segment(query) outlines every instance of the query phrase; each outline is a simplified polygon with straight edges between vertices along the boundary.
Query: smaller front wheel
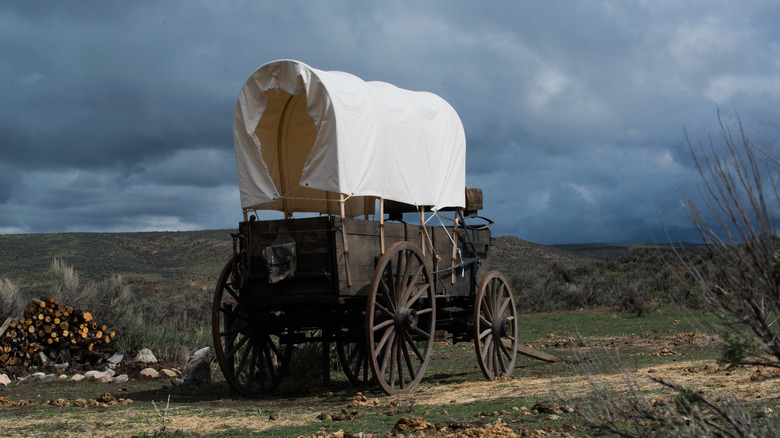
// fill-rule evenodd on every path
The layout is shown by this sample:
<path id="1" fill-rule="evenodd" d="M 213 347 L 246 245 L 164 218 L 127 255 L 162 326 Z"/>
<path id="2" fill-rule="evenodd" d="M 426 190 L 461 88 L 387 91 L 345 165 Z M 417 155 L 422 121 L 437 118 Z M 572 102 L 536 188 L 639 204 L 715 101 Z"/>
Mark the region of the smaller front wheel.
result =
<path id="1" fill-rule="evenodd" d="M 475 302 L 474 315 L 474 338 L 476 352 L 480 367 L 485 377 L 491 381 L 499 377 L 511 377 L 516 357 L 518 344 L 518 326 L 516 310 L 511 290 L 504 276 L 499 271 L 490 271 L 484 275 L 479 285 Z"/>

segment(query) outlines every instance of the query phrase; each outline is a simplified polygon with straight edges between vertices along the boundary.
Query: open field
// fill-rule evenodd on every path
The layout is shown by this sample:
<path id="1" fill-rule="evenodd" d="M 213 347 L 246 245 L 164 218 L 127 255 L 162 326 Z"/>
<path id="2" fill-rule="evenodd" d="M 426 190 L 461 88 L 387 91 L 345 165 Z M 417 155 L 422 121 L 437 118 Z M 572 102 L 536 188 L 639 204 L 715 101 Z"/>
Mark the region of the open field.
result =
<path id="1" fill-rule="evenodd" d="M 184 232 L 89 233 L 32 234 L 0 235 L 0 279 L 7 278 L 19 285 L 23 291 L 47 291 L 53 282 L 48 270 L 53 258 L 60 258 L 77 270 L 84 280 L 98 281 L 114 274 L 122 275 L 137 294 L 144 295 L 163 295 L 194 291 L 212 291 L 219 274 L 232 253 L 232 230 L 208 230 Z M 498 236 L 491 250 L 491 264 L 508 276 L 539 269 L 554 263 L 572 263 L 608 257 L 614 258 L 627 253 L 631 248 L 656 246 L 647 243 L 625 244 L 590 244 L 559 246 L 541 245 L 510 236 Z"/>
<path id="2" fill-rule="evenodd" d="M 482 379 L 471 344 L 438 343 L 425 379 L 413 393 L 388 397 L 376 390 L 354 388 L 340 373 L 333 372 L 330 385 L 323 387 L 320 375 L 301 375 L 284 382 L 277 394 L 252 400 L 230 395 L 219 381 L 219 371 L 214 372 L 215 384 L 195 387 L 178 387 L 165 380 L 136 380 L 121 384 L 63 381 L 45 383 L 15 382 L 0 390 L 0 403 L 31 401 L 26 405 L 7 406 L 0 410 L 0 421 L 5 425 L 4 434 L 21 436 L 151 436 L 163 433 L 168 436 L 307 436 L 339 432 L 377 436 L 390 435 L 401 418 L 422 418 L 432 426 L 420 436 L 456 436 L 449 433 L 470 430 L 471 436 L 512 436 L 528 432 L 540 436 L 582 436 L 593 434 L 567 406 L 591 390 L 577 363 L 607 363 L 619 357 L 620 366 L 633 372 L 648 397 L 671 403 L 672 397 L 644 376 L 651 375 L 711 392 L 729 391 L 742 398 L 753 411 L 778 405 L 778 380 L 753 368 L 725 369 L 715 362 L 721 345 L 708 334 L 696 332 L 675 307 L 665 307 L 643 318 L 602 310 L 524 315 L 521 321 L 524 343 L 565 359 L 555 364 L 519 356 L 513 378 L 489 382 Z M 101 399 L 132 400 L 123 405 L 82 407 L 72 406 L 76 399 Z M 597 371 L 599 377 L 620 386 L 622 377 L 612 365 Z M 552 394 L 552 389 L 572 400 L 561 400 Z"/>

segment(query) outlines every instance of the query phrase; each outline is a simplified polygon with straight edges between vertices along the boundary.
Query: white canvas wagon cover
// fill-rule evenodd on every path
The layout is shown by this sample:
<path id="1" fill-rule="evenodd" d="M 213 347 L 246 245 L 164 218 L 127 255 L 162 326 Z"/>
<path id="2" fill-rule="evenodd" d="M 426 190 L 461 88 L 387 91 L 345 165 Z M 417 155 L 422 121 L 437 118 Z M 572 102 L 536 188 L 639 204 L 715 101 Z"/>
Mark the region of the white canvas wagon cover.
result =
<path id="1" fill-rule="evenodd" d="M 405 90 L 384 82 L 366 82 L 348 73 L 318 70 L 298 61 L 280 60 L 263 65 L 250 76 L 239 93 L 234 113 L 234 140 L 242 206 L 244 210 L 278 210 L 286 213 L 307 212 L 331 213 L 340 211 L 337 202 L 341 194 L 347 196 L 347 215 L 354 216 L 373 211 L 374 199 L 378 197 L 435 210 L 447 207 L 465 207 L 465 135 L 459 116 L 445 100 L 431 93 Z"/>

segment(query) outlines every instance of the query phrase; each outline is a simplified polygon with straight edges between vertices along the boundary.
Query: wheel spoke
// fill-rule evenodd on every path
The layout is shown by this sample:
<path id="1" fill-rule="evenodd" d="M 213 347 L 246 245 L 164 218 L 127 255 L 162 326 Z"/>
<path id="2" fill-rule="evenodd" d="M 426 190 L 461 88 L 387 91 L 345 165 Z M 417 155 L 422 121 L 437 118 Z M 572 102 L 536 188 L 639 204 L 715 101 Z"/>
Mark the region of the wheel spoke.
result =
<path id="1" fill-rule="evenodd" d="M 394 318 L 394 313 L 390 311 L 390 310 L 383 306 L 379 303 L 375 303 L 375 307 L 386 316 L 390 318 Z"/>
<path id="2" fill-rule="evenodd" d="M 392 326 L 386 330 L 379 342 L 376 344 L 375 348 L 377 351 L 381 351 L 388 340 L 393 334 L 395 330 L 394 326 Z"/>
<path id="3" fill-rule="evenodd" d="M 488 353 L 491 349 L 492 345 L 492 331 L 489 335 L 489 338 L 485 339 L 482 349 L 482 356 L 486 358 L 490 356 Z"/>
<path id="4" fill-rule="evenodd" d="M 249 340 L 249 336 L 243 336 L 237 345 L 234 346 L 230 351 L 225 353 L 225 356 L 229 357 L 233 357 L 240 348 Z"/>
<path id="5" fill-rule="evenodd" d="M 234 300 L 238 302 L 239 301 L 239 297 L 238 294 L 233 288 L 226 284 L 223 288 L 223 290 L 228 292 L 229 295 L 233 297 Z"/>
<path id="6" fill-rule="evenodd" d="M 501 368 L 501 370 L 507 370 L 503 359 L 502 350 L 506 351 L 500 338 L 494 338 L 494 342 L 496 345 L 494 348 L 494 356 L 496 357 L 497 361 Z M 508 356 L 508 351 L 507 354 Z"/>
<path id="7" fill-rule="evenodd" d="M 403 292 L 404 279 L 409 266 L 403 263 L 404 259 L 404 252 L 398 252 L 397 265 L 394 280 L 395 289 L 394 290 L 394 303 L 397 308 L 400 303 L 400 297 Z M 405 271 L 401 272 L 402 266 Z"/>
<path id="8" fill-rule="evenodd" d="M 425 286 L 419 288 L 419 289 L 410 299 L 406 301 L 405 307 L 410 308 L 423 294 L 427 292 L 428 288 L 427 284 L 423 285 Z M 421 273 L 424 266 L 420 266 L 415 274 L 415 278 L 419 278 L 420 271 Z M 409 289 L 418 283 L 415 281 L 410 282 Z M 409 295 L 408 293 L 405 295 Z"/>
<path id="9" fill-rule="evenodd" d="M 408 345 L 412 348 L 412 350 L 417 357 L 421 362 L 424 361 L 424 357 L 422 353 L 418 349 L 416 344 L 408 333 L 404 333 L 405 340 Z"/>
<path id="10" fill-rule="evenodd" d="M 402 347 L 404 343 L 396 336 L 396 345 L 395 354 L 397 362 L 399 385 L 402 389 L 405 386 L 404 371 Z"/>
<path id="11" fill-rule="evenodd" d="M 433 312 L 433 309 L 431 308 L 427 308 L 417 311 L 418 318 L 421 315 L 425 315 Z"/>
<path id="12" fill-rule="evenodd" d="M 422 340 L 427 340 L 431 339 L 431 334 L 423 330 L 418 327 L 412 327 L 410 330 L 419 336 L 420 336 L 424 339 Z"/>
<path id="13" fill-rule="evenodd" d="M 484 318 L 487 320 L 492 320 L 493 316 L 493 313 L 488 300 L 487 297 L 483 296 L 482 301 L 481 299 L 482 305 L 480 308 L 481 314 L 484 314 Z"/>
<path id="14" fill-rule="evenodd" d="M 390 381 L 389 383 L 390 387 L 394 387 L 395 385 L 396 349 L 396 339 L 395 336 L 389 346 L 390 353 L 388 357 L 390 365 L 390 369 L 389 373 Z"/>
<path id="15" fill-rule="evenodd" d="M 253 349 L 251 345 L 251 343 L 244 351 L 238 366 L 236 368 L 236 375 L 240 375 L 242 371 L 243 371 L 246 364 L 246 361 L 249 355 L 249 353 L 251 353 Z"/>
<path id="16" fill-rule="evenodd" d="M 383 363 L 380 369 L 379 375 L 384 375 L 384 371 L 386 367 L 388 361 L 391 356 L 387 353 L 393 345 L 394 335 L 395 329 L 391 327 L 385 334 L 380 342 L 376 347 L 376 351 L 380 353 L 380 354 L 383 359 Z"/>
<path id="17" fill-rule="evenodd" d="M 403 342 L 402 345 L 403 355 L 405 359 L 406 363 L 410 376 L 409 376 L 412 381 L 416 379 L 415 368 L 412 363 L 408 348 L 406 342 Z"/>
<path id="18" fill-rule="evenodd" d="M 504 312 L 507 310 L 508 306 L 512 301 L 511 297 L 507 297 L 501 305 L 497 314 L 499 317 L 504 315 Z"/>
<path id="19" fill-rule="evenodd" d="M 250 360 L 249 367 L 247 374 L 247 389 L 251 390 L 253 382 L 255 378 L 255 371 L 258 365 L 258 356 L 260 353 L 257 347 L 253 345 L 248 348 L 247 351 L 251 350 L 252 355 Z M 240 378 L 241 372 L 236 373 Z"/>
<path id="20" fill-rule="evenodd" d="M 504 344 L 503 339 L 499 339 L 498 345 L 501 352 L 506 358 L 511 360 L 511 352 L 508 350 L 506 345 Z"/>
<path id="21" fill-rule="evenodd" d="M 266 335 L 266 338 L 262 342 L 262 347 L 263 363 L 266 368 L 269 375 L 272 381 L 276 379 L 276 370 L 273 364 L 272 350 L 274 350 L 273 346 L 273 342 L 269 335 Z"/>
<path id="22" fill-rule="evenodd" d="M 361 368 L 363 372 L 363 377 L 362 381 L 366 384 L 369 380 L 369 368 L 366 359 L 365 351 L 360 347 L 358 358 L 356 370 L 355 375 L 358 376 Z"/>
<path id="23" fill-rule="evenodd" d="M 372 330 L 376 332 L 377 331 L 385 328 L 390 325 L 394 324 L 394 320 L 393 319 L 389 319 L 375 325 L 372 329 Z"/>
<path id="24" fill-rule="evenodd" d="M 388 313 L 392 315 L 395 311 L 396 307 L 394 301 L 391 296 L 392 294 L 388 285 L 383 278 L 380 285 L 381 293 L 384 298 L 385 303 L 389 308 L 389 310 L 382 306 Z M 381 306 L 381 304 L 377 303 L 375 304 Z"/>

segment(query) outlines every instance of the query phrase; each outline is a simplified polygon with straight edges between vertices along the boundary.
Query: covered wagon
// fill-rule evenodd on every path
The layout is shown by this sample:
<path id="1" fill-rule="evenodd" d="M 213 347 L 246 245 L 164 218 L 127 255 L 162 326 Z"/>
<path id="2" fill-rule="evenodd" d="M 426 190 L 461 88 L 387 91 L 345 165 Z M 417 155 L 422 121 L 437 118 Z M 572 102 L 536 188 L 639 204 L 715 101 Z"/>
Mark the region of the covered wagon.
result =
<path id="1" fill-rule="evenodd" d="M 321 342 L 324 359 L 335 343 L 341 367 L 355 385 L 377 385 L 388 394 L 410 391 L 421 381 L 430 359 L 436 333 L 450 333 L 454 342 L 473 340 L 479 365 L 487 379 L 511 375 L 518 347 L 516 310 L 508 283 L 498 271 L 489 271 L 490 221 L 477 216 L 482 206 L 482 191 L 465 187 L 466 140 L 461 121 L 451 105 L 433 93 L 408 91 L 383 82 L 366 82 L 348 73 L 318 70 L 298 61 L 280 60 L 263 65 L 248 78 L 239 94 L 234 113 L 234 140 L 243 218 L 234 237 L 234 253 L 218 280 L 212 307 L 213 337 L 219 365 L 229 385 L 241 394 L 254 395 L 274 390 L 282 381 L 296 345 Z"/>

